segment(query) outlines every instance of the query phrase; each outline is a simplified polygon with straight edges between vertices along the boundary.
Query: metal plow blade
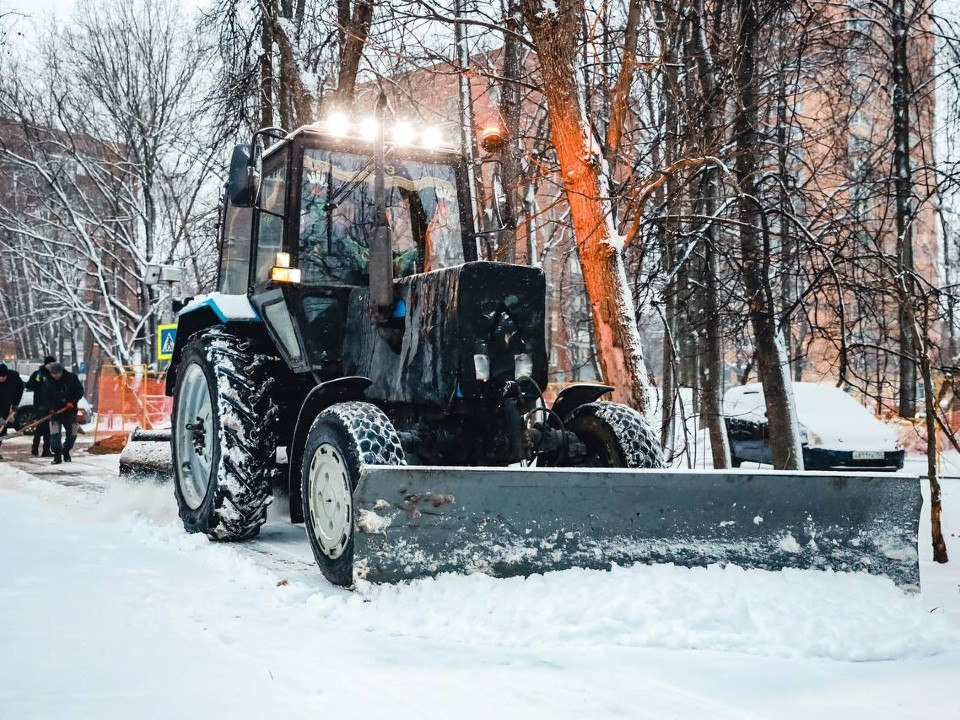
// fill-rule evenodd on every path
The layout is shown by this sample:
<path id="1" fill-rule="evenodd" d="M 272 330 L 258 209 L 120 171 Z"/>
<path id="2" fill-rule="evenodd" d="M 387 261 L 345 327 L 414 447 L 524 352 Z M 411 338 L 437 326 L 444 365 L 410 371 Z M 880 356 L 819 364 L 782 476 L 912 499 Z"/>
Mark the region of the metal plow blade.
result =
<path id="1" fill-rule="evenodd" d="M 126 479 L 137 481 L 152 481 L 160 483 L 170 481 L 173 476 L 171 445 L 171 433 L 170 429 L 158 430 L 146 430 L 138 427 L 132 433 L 119 457 L 119 474 Z"/>
<path id="2" fill-rule="evenodd" d="M 394 582 L 446 572 L 482 572 L 502 577 L 574 568 L 609 568 L 612 564 L 657 563 L 698 566 L 720 563 L 771 570 L 790 568 L 863 572 L 890 577 L 902 589 L 920 589 L 917 537 L 922 494 L 917 476 L 779 472 L 705 472 L 650 470 L 534 469 L 365 466 L 355 497 L 356 519 L 355 560 L 358 576 L 376 582 Z"/>

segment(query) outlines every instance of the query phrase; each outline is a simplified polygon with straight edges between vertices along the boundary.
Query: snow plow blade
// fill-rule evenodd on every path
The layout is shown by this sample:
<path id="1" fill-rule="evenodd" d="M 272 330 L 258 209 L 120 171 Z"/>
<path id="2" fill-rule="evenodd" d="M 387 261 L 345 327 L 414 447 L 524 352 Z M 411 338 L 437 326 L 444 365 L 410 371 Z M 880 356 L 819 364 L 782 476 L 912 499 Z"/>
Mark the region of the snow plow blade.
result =
<path id="1" fill-rule="evenodd" d="M 356 577 L 390 583 L 448 572 L 463 573 L 481 572 L 500 577 L 526 575 L 576 567 L 602 569 L 617 565 L 671 563 L 686 567 L 722 563 L 769 570 L 792 568 L 869 573 L 888 577 L 904 590 L 918 590 L 920 585 L 917 545 L 921 492 L 918 476 L 772 471 L 705 471 L 483 468 L 364 466 L 355 496 L 356 524 L 354 543 Z"/>
<path id="2" fill-rule="evenodd" d="M 119 457 L 119 473 L 121 477 L 139 482 L 148 481 L 163 483 L 171 481 L 173 476 L 171 445 L 171 433 L 170 429 L 148 430 L 137 427 L 132 433 Z"/>

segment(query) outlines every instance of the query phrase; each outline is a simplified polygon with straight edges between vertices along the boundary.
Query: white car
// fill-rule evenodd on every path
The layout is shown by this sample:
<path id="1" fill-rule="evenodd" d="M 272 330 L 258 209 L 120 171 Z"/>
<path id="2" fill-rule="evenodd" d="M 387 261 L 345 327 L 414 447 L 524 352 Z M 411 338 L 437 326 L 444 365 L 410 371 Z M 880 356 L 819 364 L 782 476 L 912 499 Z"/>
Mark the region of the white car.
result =
<path id="1" fill-rule="evenodd" d="M 903 468 L 904 452 L 895 430 L 875 417 L 853 397 L 833 386 L 814 383 L 794 382 L 793 387 L 801 433 L 804 467 L 808 470 L 860 470 L 893 471 Z M 723 411 L 730 444 L 733 466 L 738 467 L 744 461 L 772 464 L 772 458 L 763 389 L 759 383 L 733 387 L 724 394 Z"/>

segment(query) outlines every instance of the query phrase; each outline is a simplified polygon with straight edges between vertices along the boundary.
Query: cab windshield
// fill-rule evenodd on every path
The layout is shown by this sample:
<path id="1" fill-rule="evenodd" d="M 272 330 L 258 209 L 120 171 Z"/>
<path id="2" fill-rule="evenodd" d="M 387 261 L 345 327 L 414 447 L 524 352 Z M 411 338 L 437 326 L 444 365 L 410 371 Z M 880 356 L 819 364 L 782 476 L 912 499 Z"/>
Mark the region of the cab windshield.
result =
<path id="1" fill-rule="evenodd" d="M 319 149 L 307 149 L 304 153 L 299 234 L 299 264 L 303 284 L 338 284 L 361 285 L 368 273 L 369 242 L 374 222 L 374 160 L 370 157 Z M 454 167 L 444 165 L 387 157 L 385 183 L 386 208 L 393 241 L 394 276 L 399 277 L 464 263 L 464 259 Z"/>

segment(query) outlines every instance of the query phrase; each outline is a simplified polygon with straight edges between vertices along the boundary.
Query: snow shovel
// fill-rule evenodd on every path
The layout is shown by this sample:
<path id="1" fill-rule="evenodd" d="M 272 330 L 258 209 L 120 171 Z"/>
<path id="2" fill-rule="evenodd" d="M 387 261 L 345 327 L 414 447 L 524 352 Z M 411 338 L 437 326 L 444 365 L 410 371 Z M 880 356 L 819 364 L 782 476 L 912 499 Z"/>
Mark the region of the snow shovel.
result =
<path id="1" fill-rule="evenodd" d="M 119 474 L 123 477 L 136 481 L 153 481 L 159 483 L 169 482 L 173 476 L 171 445 L 171 433 L 170 429 L 150 430 L 137 426 L 132 432 L 119 457 Z"/>
<path id="2" fill-rule="evenodd" d="M 606 568 L 616 565 L 671 563 L 683 566 L 705 566 L 718 563 L 769 570 L 789 568 L 861 572 L 885 576 L 907 591 L 920 589 L 917 543 L 921 496 L 918 476 L 816 472 L 581 469 L 548 469 L 364 466 L 354 498 L 354 574 L 376 582 L 394 582 L 449 572 L 462 573 L 481 572 L 500 577 L 532 574 L 575 567 Z"/>
<path id="3" fill-rule="evenodd" d="M 69 408 L 65 407 L 52 412 L 45 417 L 34 421 L 26 425 L 15 431 L 12 435 L 0 436 L 0 448 L 2 448 L 3 441 L 13 436 L 22 435 L 27 431 L 33 429 L 43 423 L 48 421 L 57 415 L 66 411 Z M 0 426 L 0 433 L 6 428 L 12 420 L 14 416 L 12 408 L 10 413 Z"/>
<path id="4" fill-rule="evenodd" d="M 15 430 L 14 434 L 0 437 L 0 446 L 4 440 L 14 436 L 26 434 L 24 433 L 35 428 L 43 423 L 68 410 L 66 406 L 50 413 L 44 417 L 22 426 L 19 430 Z M 12 420 L 13 416 L 12 410 L 11 415 L 6 418 L 0 426 L 0 431 L 7 427 Z"/>

